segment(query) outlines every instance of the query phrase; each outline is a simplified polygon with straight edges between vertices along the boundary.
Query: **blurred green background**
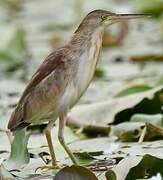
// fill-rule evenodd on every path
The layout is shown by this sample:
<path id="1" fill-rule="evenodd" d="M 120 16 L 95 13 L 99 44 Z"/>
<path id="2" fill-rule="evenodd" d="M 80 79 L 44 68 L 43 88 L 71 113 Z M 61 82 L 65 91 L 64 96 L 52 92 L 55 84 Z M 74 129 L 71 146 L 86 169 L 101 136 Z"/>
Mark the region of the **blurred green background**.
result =
<path id="1" fill-rule="evenodd" d="M 0 32 L 1 36 L 0 41 L 0 92 L 2 104 L 3 104 L 3 98 L 11 94 L 16 104 L 16 98 L 19 97 L 26 83 L 39 65 L 49 53 L 57 48 L 66 44 L 85 15 L 92 10 L 97 9 L 104 9 L 119 13 L 147 13 L 152 14 L 152 18 L 141 20 L 135 20 L 121 24 L 117 24 L 107 29 L 104 36 L 103 43 L 103 48 L 98 66 L 95 75 L 94 81 L 90 86 L 87 92 L 81 100 L 80 103 L 88 103 L 105 99 L 107 97 L 111 98 L 118 95 L 125 89 L 136 85 L 136 90 L 131 89 L 131 93 L 140 91 L 144 91 L 162 84 L 163 80 L 163 61 L 163 0 L 135 0 L 131 1 L 127 0 L 94 0 L 90 1 L 82 0 L 62 0 L 58 1 L 54 0 L 37 0 L 33 1 L 13 0 L 0 0 Z M 11 97 L 9 97 L 9 102 L 11 102 Z"/>
<path id="2" fill-rule="evenodd" d="M 80 128 L 77 130 L 78 138 L 70 133 L 68 128 L 66 131 L 69 142 L 78 139 L 102 136 L 108 137 L 110 130 L 109 123 L 113 125 L 110 137 L 116 136 L 123 141 L 137 141 L 140 135 L 139 132 L 141 124 L 134 124 L 130 126 L 129 121 L 142 123 L 149 122 L 162 128 L 163 98 L 162 90 L 163 80 L 163 0 L 90 0 L 11 0 L 0 0 L 0 140 L 0 158 L 4 157 L 5 159 L 9 156 L 10 146 L 6 136 L 7 128 L 7 124 L 12 111 L 16 104 L 27 82 L 39 65 L 50 52 L 67 43 L 84 16 L 89 12 L 96 9 L 103 9 L 119 13 L 147 13 L 153 16 L 148 19 L 141 19 L 114 25 L 106 29 L 103 40 L 103 48 L 93 81 L 84 95 L 80 100 L 76 109 L 70 113 L 70 117 L 74 117 L 78 120 L 70 121 L 69 124 Z M 46 142 L 39 144 L 37 137 L 32 137 L 35 139 L 37 148 L 33 146 L 32 139 L 29 143 L 31 153 L 38 155 L 38 152 L 42 152 L 42 146 Z M 162 129 L 156 129 L 152 135 L 145 138 L 150 141 L 153 137 L 159 136 L 163 137 Z M 74 143 L 72 146 L 75 150 L 80 148 L 80 141 L 79 146 Z M 92 144 L 88 141 L 85 148 L 83 144 L 82 149 L 87 150 L 87 144 Z M 61 159 L 63 158 L 59 148 L 58 153 Z M 113 150 L 117 146 L 113 139 Z M 107 149 L 112 147 L 112 145 L 106 143 Z M 106 148 L 102 146 L 98 148 L 93 151 Z M 136 95 L 129 99 L 128 95 Z M 121 97 L 127 98 L 120 102 Z M 91 129 L 92 121 L 95 126 Z M 101 140 L 102 143 L 105 144 L 105 140 Z M 162 144 L 156 145 L 153 146 L 162 146 Z M 98 102 L 102 102 L 99 106 Z M 56 136 L 56 128 L 54 133 Z M 151 130 L 147 133 L 151 134 Z M 92 150 L 90 146 L 88 150 Z M 124 122 L 128 124 L 121 124 Z M 118 133 L 123 131 L 125 133 Z"/>

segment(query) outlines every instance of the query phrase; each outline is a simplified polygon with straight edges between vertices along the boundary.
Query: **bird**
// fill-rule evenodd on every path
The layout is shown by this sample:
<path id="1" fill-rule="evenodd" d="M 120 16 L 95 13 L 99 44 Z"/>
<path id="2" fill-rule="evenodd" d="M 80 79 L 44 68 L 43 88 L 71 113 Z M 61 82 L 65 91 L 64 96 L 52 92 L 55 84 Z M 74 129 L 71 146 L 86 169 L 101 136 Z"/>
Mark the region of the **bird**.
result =
<path id="1" fill-rule="evenodd" d="M 47 141 L 51 158 L 51 167 L 55 168 L 59 167 L 56 157 L 52 141 L 51 130 L 53 127 L 56 120 L 59 119 L 58 136 L 59 141 L 74 165 L 79 165 L 79 164 L 74 155 L 66 143 L 64 137 L 64 128 L 66 124 L 67 116 L 69 111 L 78 101 L 87 89 L 93 78 L 95 70 L 99 57 L 102 46 L 102 40 L 105 28 L 113 24 L 131 19 L 142 18 L 149 15 L 143 14 L 119 14 L 104 10 L 98 9 L 92 11 L 86 15 L 73 34 L 71 38 L 66 45 L 55 50 L 49 54 L 38 68 L 29 81 L 18 102 L 17 105 L 11 115 L 8 125 L 8 129 L 12 132 L 18 131 L 30 125 L 35 125 L 47 122 L 47 125 L 44 131 Z"/>

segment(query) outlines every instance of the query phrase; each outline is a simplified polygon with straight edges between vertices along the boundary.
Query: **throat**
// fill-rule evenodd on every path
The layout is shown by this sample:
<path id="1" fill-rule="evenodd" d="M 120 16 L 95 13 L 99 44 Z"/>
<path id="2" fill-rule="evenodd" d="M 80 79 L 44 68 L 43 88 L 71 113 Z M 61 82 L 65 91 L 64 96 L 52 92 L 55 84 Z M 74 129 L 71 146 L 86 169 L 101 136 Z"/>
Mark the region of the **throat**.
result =
<path id="1" fill-rule="evenodd" d="M 95 61 L 99 55 L 100 50 L 102 45 L 102 41 L 103 33 L 104 32 L 102 28 L 100 28 L 96 30 L 92 35 L 90 41 L 90 46 L 89 55 L 89 59 L 92 59 L 93 62 L 93 58 Z"/>
<path id="2" fill-rule="evenodd" d="M 102 43 L 102 39 L 104 31 L 104 27 L 98 27 L 100 28 L 92 29 L 87 28 L 80 30 L 82 31 L 76 31 L 73 36 L 70 42 L 71 47 L 76 50 L 78 51 L 79 49 L 80 53 L 84 53 L 85 51 L 90 49 L 90 48 L 96 44 L 101 43 Z"/>
<path id="3" fill-rule="evenodd" d="M 99 57 L 100 52 L 102 43 L 103 32 L 101 29 L 94 32 L 89 40 L 89 42 L 87 42 L 87 46 L 84 47 L 84 50 L 79 58 L 78 63 L 77 74 L 76 79 L 76 83 L 75 83 L 78 87 L 79 91 L 79 95 L 80 94 L 84 93 L 87 88 L 89 85 L 93 77 L 95 70 Z"/>

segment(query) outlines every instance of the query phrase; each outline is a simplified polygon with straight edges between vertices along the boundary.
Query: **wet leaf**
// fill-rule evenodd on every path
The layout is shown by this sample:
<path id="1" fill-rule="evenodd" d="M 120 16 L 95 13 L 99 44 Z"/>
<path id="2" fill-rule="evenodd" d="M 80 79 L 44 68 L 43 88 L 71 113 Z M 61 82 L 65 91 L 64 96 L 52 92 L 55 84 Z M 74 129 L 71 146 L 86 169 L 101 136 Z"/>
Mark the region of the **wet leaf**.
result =
<path id="1" fill-rule="evenodd" d="M 121 140 L 126 142 L 126 141 L 130 142 L 134 141 L 138 141 L 142 133 L 145 126 L 147 127 L 144 139 L 144 141 L 147 141 L 157 139 L 162 139 L 163 137 L 163 128 L 160 127 L 150 123 L 136 122 L 123 122 L 125 123 L 121 123 L 113 127 L 112 128 L 110 135 L 111 136 L 115 135 L 116 136 Z"/>
<path id="2" fill-rule="evenodd" d="M 148 114 L 135 114 L 130 118 L 130 122 L 142 122 L 146 123 L 145 122 L 154 124 L 155 125 L 159 126 L 163 126 L 163 115 L 161 114 L 156 114 L 152 115 Z"/>
<path id="3" fill-rule="evenodd" d="M 117 124 L 124 121 L 130 121 L 128 120 L 132 117 L 131 116 L 137 113 L 150 114 L 156 114 L 163 113 L 162 105 L 163 103 L 162 94 L 163 96 L 163 90 L 160 86 L 160 89 L 155 88 L 151 90 L 147 91 L 143 93 L 136 94 L 134 98 L 134 95 L 133 95 L 132 99 L 133 97 L 133 99 L 140 96 L 144 94 L 145 96 L 137 103 L 132 107 L 129 108 L 129 107 L 120 112 L 119 112 L 115 115 L 115 119 L 114 124 Z"/>
<path id="4" fill-rule="evenodd" d="M 86 134 L 88 137 L 104 136 L 107 136 L 108 135 L 110 131 L 110 127 L 108 126 L 102 126 L 104 127 L 100 126 L 101 127 L 97 126 L 84 126 L 82 130 L 82 133 Z"/>
<path id="5" fill-rule="evenodd" d="M 29 157 L 30 159 L 27 147 L 28 140 L 30 135 L 30 132 L 27 132 L 26 129 L 22 129 L 24 130 L 21 130 L 15 133 L 15 136 L 13 141 L 11 145 L 11 151 L 9 159 L 5 163 L 5 167 L 10 168 L 8 169 L 19 168 L 23 165 L 29 163 Z"/>
<path id="6" fill-rule="evenodd" d="M 84 164 L 89 163 L 96 159 L 96 158 L 93 157 L 93 156 L 86 152 L 78 152 L 74 153 L 74 154 L 76 158 L 77 158 L 80 163 Z"/>
<path id="7" fill-rule="evenodd" d="M 64 134 L 65 140 L 68 145 L 77 155 L 81 162 L 89 163 L 89 168 L 94 171 L 99 180 L 106 180 L 100 176 L 109 168 L 110 169 L 123 159 L 129 156 L 143 156 L 147 153 L 157 157 L 162 156 L 163 146 L 163 141 L 155 141 L 139 143 L 117 141 L 119 139 L 113 135 L 108 137 L 111 127 L 119 127 L 125 135 L 125 139 L 129 138 L 135 141 L 142 130 L 140 126 L 144 127 L 147 122 L 152 124 L 149 129 L 152 136 L 160 127 L 161 120 L 159 116 L 163 114 L 162 110 L 163 98 L 162 92 L 156 93 L 155 89 L 148 90 L 163 84 L 162 39 L 161 35 L 162 31 L 162 19 L 152 18 L 127 22 L 128 25 L 122 28 L 118 25 L 113 27 L 113 33 L 105 36 L 103 40 L 103 44 L 118 44 L 118 46 L 102 48 L 99 64 L 96 71 L 96 76 L 90 86 L 86 94 L 78 104 L 87 103 L 89 108 L 81 109 L 87 105 L 79 106 L 79 114 L 72 117 L 72 122 L 80 128 L 76 130 L 78 137 L 69 129 L 65 127 Z M 51 44 L 53 44 L 55 49 L 59 46 L 65 45 L 85 14 L 90 10 L 99 7 L 108 7 L 108 2 L 109 1 L 85 1 L 81 0 L 75 1 L 59 1 L 49 0 L 40 2 L 38 1 L 28 1 L 12 0 L 0 0 L 0 30 L 1 34 L 0 53 L 0 72 L 1 76 L 0 85 L 0 104 L 1 130 L 7 130 L 7 122 L 11 113 L 12 108 L 14 108 L 24 86 L 18 91 L 18 84 L 12 79 L 16 79 L 23 70 L 27 81 L 27 73 L 31 77 L 34 71 L 51 50 Z M 10 172 L 19 179 L 53 179 L 57 171 L 47 171 L 44 175 L 34 172 L 37 168 L 44 165 L 51 160 L 46 140 L 44 134 L 39 134 L 43 128 L 33 126 L 30 130 L 34 133 L 30 138 L 28 144 L 28 148 L 30 155 L 30 162 Z M 61 164 L 68 165 L 72 163 L 70 159 L 62 147 L 57 140 L 58 128 L 54 127 L 52 131 L 52 138 L 57 160 Z M 113 0 L 109 2 L 110 10 L 119 12 L 125 8 L 126 12 L 136 12 L 135 3 L 127 0 L 122 2 Z M 0 157 L 7 159 L 10 149 L 10 145 L 6 135 L 0 131 Z M 146 0 L 139 0 L 140 10 L 144 3 L 154 9 L 155 3 L 163 0 L 152 0 L 151 3 Z M 22 8 L 16 15 L 16 19 L 13 19 L 13 11 L 19 3 Z M 19 145 L 23 147 L 22 151 L 26 151 L 22 144 L 24 143 L 18 143 L 18 149 L 16 153 L 18 157 Z M 124 97 L 114 97 L 119 91 Z M 40 158 L 39 153 L 45 154 L 44 161 Z M 13 76 L 8 73 L 6 78 L 6 71 L 14 71 Z M 25 160 L 26 155 L 20 152 L 20 156 Z M 11 10 L 10 17 L 6 17 L 8 10 Z M 63 38 L 55 37 L 49 41 L 53 35 L 58 35 Z M 158 15 L 162 14 L 160 5 Z M 31 56 L 26 57 L 29 49 Z M 4 167 L 7 169 L 7 163 L 3 162 Z M 5 80 L 6 86 L 3 86 L 2 80 Z M 97 137 L 93 139 L 85 139 L 89 137 Z M 148 59 L 157 60 L 152 62 Z M 11 5 L 3 6 L 7 3 Z M 11 81 L 6 81 L 8 77 Z M 110 32 L 110 26 L 107 31 Z M 129 59 L 136 60 L 133 62 Z M 124 122 L 123 127 L 120 125 Z M 126 163 L 123 168 L 127 167 Z M 142 59 L 143 63 L 139 63 Z M 151 139 L 150 135 L 147 139 Z"/>
<path id="8" fill-rule="evenodd" d="M 123 180 L 140 179 L 149 178 L 156 175 L 158 173 L 160 173 L 163 178 L 163 159 L 158 157 L 152 156 L 147 154 L 143 156 L 131 156 L 127 157 L 119 162 L 113 169 L 108 171 L 106 174 L 107 179 L 110 180 Z"/>
<path id="9" fill-rule="evenodd" d="M 4 179 L 2 178 L 7 179 L 13 179 L 14 177 L 11 173 L 7 171 L 2 163 L 3 161 L 3 159 L 0 159 L 0 178 Z"/>
<path id="10" fill-rule="evenodd" d="M 105 137 L 101 137 L 103 138 L 96 138 L 81 140 L 79 140 L 70 144 L 70 146 L 73 150 L 78 152 L 78 151 L 80 152 L 81 150 L 90 154 L 93 156 L 97 153 L 99 155 L 97 156 L 99 159 L 99 156 L 103 155 L 105 150 L 110 153 L 110 152 L 116 150 L 119 144 L 120 143 L 115 143 L 114 141 L 118 138 Z"/>
<path id="11" fill-rule="evenodd" d="M 125 122 L 121 123 L 112 127 L 111 130 L 110 136 L 117 136 L 120 140 L 124 141 L 128 141 L 130 142 L 134 141 L 138 141 L 139 138 L 145 125 L 144 123 L 136 122 Z"/>
<path id="12" fill-rule="evenodd" d="M 145 123 L 146 129 L 147 129 L 145 135 L 144 139 L 145 137 L 145 140 L 163 139 L 163 128 L 156 126 L 150 123 Z"/>
<path id="13" fill-rule="evenodd" d="M 117 124 L 124 121 L 128 121 L 133 114 L 138 113 L 150 113 L 148 114 L 162 113 L 162 109 L 161 108 L 162 104 L 162 100 L 161 96 L 163 92 L 163 89 L 161 85 L 160 87 L 152 89 L 142 93 L 134 94 L 119 98 L 111 99 L 106 100 L 101 102 L 84 105 L 80 105 L 76 107 L 70 112 L 68 120 L 68 124 L 72 125 L 81 126 L 89 126 L 87 125 L 96 126 L 102 126 L 107 125 L 112 123 Z"/>
<path id="14" fill-rule="evenodd" d="M 68 167 L 68 166 L 62 169 L 58 172 L 54 178 L 54 180 L 64 180 L 62 179 L 71 180 L 97 180 L 97 178 L 90 170 L 86 168 L 81 166 L 77 166 L 73 165 L 74 166 Z"/>
<path id="15" fill-rule="evenodd" d="M 163 143 L 161 140 L 159 141 L 144 142 L 140 143 L 134 142 L 135 143 L 131 142 L 124 143 L 120 141 L 121 142 L 115 142 L 116 138 L 113 139 L 113 137 L 107 137 L 103 138 L 97 138 L 84 140 L 80 140 L 76 142 L 73 142 L 70 147 L 75 151 L 85 151 L 91 155 L 97 152 L 99 155 L 95 157 L 99 159 L 103 159 L 107 157 L 111 158 L 122 159 L 127 156 L 130 155 L 136 156 L 139 155 L 143 156 L 145 154 L 150 154 L 158 157 L 163 158 L 162 147 L 163 147 Z M 102 154 L 98 152 L 102 151 Z"/>

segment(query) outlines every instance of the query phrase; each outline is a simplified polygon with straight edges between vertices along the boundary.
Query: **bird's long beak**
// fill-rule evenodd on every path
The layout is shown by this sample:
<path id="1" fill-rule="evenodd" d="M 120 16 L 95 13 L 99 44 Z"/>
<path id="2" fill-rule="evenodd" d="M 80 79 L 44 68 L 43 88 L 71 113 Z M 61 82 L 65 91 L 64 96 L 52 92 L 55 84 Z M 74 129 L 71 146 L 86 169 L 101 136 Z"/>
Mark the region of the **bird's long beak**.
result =
<path id="1" fill-rule="evenodd" d="M 133 19 L 144 18 L 148 18 L 152 16 L 148 14 L 116 14 L 112 16 L 112 19 L 116 21 L 120 21 Z"/>
<path id="2" fill-rule="evenodd" d="M 117 16 L 121 19 L 131 19 L 144 18 L 148 18 L 152 16 L 148 14 L 118 14 Z"/>

